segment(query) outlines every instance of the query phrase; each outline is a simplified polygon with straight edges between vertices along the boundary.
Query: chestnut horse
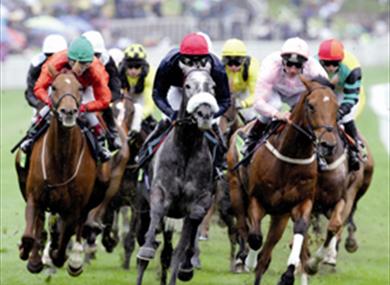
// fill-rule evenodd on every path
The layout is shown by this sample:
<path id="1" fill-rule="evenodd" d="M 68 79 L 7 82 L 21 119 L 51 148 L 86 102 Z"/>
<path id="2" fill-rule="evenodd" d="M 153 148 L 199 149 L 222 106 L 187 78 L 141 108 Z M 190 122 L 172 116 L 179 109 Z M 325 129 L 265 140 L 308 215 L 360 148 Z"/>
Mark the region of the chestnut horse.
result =
<path id="1" fill-rule="evenodd" d="M 339 135 L 337 135 L 337 143 L 330 148 L 324 155 L 328 164 L 324 172 L 319 172 L 316 197 L 313 211 L 320 214 L 324 214 L 329 220 L 325 241 L 312 258 L 310 259 L 305 268 L 308 273 L 313 274 L 317 272 L 320 261 L 335 266 L 336 264 L 337 250 L 337 246 L 344 224 L 348 224 L 348 236 L 346 239 L 345 247 L 348 252 L 355 252 L 358 246 L 354 234 L 356 227 L 353 221 L 353 217 L 358 200 L 365 194 L 371 182 L 373 173 L 374 165 L 372 154 L 366 142 L 367 158 L 362 161 L 359 171 L 349 171 L 348 166 L 347 152 L 344 143 Z"/>
<path id="2" fill-rule="evenodd" d="M 76 233 L 76 241 L 71 248 L 68 263 L 68 272 L 74 276 L 79 275 L 82 271 L 82 259 L 81 254 L 83 250 L 81 239 L 82 226 L 90 209 L 97 204 L 97 200 L 102 197 L 102 188 L 95 186 L 100 184 L 97 165 L 91 150 L 88 146 L 87 140 L 77 122 L 81 100 L 81 93 L 82 87 L 73 73 L 64 70 L 58 74 L 50 65 L 49 69 L 53 77 L 52 90 L 50 97 L 52 104 L 51 111 L 53 115 L 47 132 L 36 141 L 31 153 L 28 173 L 23 173 L 19 163 L 20 157 L 20 150 L 16 156 L 16 164 L 19 182 L 22 194 L 27 203 L 25 212 L 26 226 L 19 249 L 21 260 L 29 260 L 27 266 L 30 272 L 37 273 L 41 271 L 43 266 L 41 257 L 42 241 L 42 234 L 44 226 L 45 211 L 49 211 L 54 214 L 58 214 L 60 218 L 59 227 L 60 236 L 58 242 L 52 243 L 50 254 L 53 264 L 58 267 L 62 267 L 67 258 L 66 253 L 68 243 L 72 235 Z M 103 163 L 101 170 L 106 169 Z"/>
<path id="3" fill-rule="evenodd" d="M 316 82 L 301 78 L 308 91 L 302 95 L 292 111 L 291 118 L 285 126 L 283 130 L 270 136 L 268 140 L 256 149 L 248 167 L 241 166 L 237 171 L 229 170 L 229 179 L 232 203 L 238 220 L 238 227 L 241 235 L 247 238 L 250 247 L 254 250 L 261 250 L 258 256 L 254 285 L 260 284 L 263 275 L 270 264 L 272 250 L 282 236 L 290 216 L 294 223 L 294 238 L 291 252 L 288 261 L 288 268 L 279 281 L 279 285 L 294 284 L 294 271 L 300 263 L 305 264 L 307 256 L 302 255 L 300 261 L 300 255 L 314 200 L 317 182 L 316 146 L 335 144 L 336 138 L 332 130 L 336 129 L 336 115 L 338 107 L 336 97 L 330 88 L 323 86 Z M 236 133 L 232 139 L 227 158 L 229 168 L 233 169 L 239 160 L 235 145 Z M 271 214 L 271 222 L 266 241 L 262 248 L 262 237 L 260 223 L 266 214 Z M 249 234 L 247 234 L 246 217 L 249 221 Z M 244 204 L 247 198 L 247 211 Z"/>

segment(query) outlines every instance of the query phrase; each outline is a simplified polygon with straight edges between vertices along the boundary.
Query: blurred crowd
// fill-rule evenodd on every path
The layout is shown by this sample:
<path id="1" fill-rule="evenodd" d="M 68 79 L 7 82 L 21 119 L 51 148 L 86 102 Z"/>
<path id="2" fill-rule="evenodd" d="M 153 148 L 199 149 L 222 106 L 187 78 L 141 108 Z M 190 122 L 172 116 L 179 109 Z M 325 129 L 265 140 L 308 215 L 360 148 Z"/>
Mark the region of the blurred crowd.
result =
<path id="1" fill-rule="evenodd" d="M 115 31 L 110 30 L 110 22 L 117 20 L 153 19 L 172 17 L 188 17 L 194 19 L 198 29 L 208 33 L 213 40 L 223 40 L 230 37 L 235 37 L 247 40 L 261 39 L 280 40 L 295 36 L 299 36 L 309 39 L 318 39 L 327 38 L 331 36 L 358 39 L 366 39 L 372 36 L 387 36 L 389 31 L 389 0 L 370 0 L 368 5 L 375 6 L 377 10 L 357 12 L 349 7 L 352 1 L 338 0 L 297 0 L 281 1 L 253 0 L 121 0 L 74 0 L 70 1 L 48 0 L 1 0 L 1 60 L 9 52 L 20 52 L 28 48 L 35 48 L 39 46 L 45 36 L 51 33 L 59 33 L 70 39 L 88 30 L 96 29 L 102 31 L 106 38 L 111 39 L 115 36 Z M 171 35 L 160 35 L 160 38 L 167 38 Z M 142 38 L 134 40 L 142 43 Z M 131 34 L 126 36 L 131 40 Z M 144 25 L 149 25 L 147 20 Z"/>

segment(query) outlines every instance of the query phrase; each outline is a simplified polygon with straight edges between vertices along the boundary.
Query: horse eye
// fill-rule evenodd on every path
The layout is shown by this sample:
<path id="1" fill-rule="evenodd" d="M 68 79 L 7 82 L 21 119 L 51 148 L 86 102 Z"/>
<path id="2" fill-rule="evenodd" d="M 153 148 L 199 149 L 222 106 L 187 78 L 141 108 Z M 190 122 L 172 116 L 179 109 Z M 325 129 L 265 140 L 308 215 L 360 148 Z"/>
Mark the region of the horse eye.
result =
<path id="1" fill-rule="evenodd" d="M 83 87 L 79 87 L 78 90 L 80 92 L 84 91 L 83 90 Z"/>
<path id="2" fill-rule="evenodd" d="M 310 112 L 315 112 L 315 110 L 314 106 L 309 103 L 308 105 L 307 105 Z"/>
<path id="3" fill-rule="evenodd" d="M 188 89 L 192 88 L 191 87 L 189 84 L 185 84 L 185 88 Z"/>
<path id="4" fill-rule="evenodd" d="M 56 91 L 56 88 L 53 84 L 51 88 L 52 88 L 52 91 Z"/>

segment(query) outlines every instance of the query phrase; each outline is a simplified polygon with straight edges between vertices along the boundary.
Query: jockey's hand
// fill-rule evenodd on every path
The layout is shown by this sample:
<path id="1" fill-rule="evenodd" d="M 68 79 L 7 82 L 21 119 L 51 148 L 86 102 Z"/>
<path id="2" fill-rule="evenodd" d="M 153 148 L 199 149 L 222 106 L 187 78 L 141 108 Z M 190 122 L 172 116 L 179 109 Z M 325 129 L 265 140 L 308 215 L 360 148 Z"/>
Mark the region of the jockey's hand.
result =
<path id="1" fill-rule="evenodd" d="M 276 112 L 273 116 L 274 119 L 282 121 L 288 121 L 290 117 L 291 113 L 289 112 Z"/>
<path id="2" fill-rule="evenodd" d="M 80 114 L 81 113 L 87 112 L 87 108 L 85 104 L 81 104 L 79 110 Z"/>
<path id="3" fill-rule="evenodd" d="M 338 110 L 337 115 L 337 121 L 339 121 L 348 113 L 349 113 L 352 107 L 352 105 L 347 103 L 344 103 L 343 105 L 342 103 Z"/>

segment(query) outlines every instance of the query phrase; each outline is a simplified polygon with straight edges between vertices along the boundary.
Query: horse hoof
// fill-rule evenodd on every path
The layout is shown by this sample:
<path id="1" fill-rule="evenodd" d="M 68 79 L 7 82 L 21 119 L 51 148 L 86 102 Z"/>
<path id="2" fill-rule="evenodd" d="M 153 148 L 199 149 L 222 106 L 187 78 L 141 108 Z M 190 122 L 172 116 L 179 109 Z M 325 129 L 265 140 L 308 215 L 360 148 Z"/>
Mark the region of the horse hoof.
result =
<path id="1" fill-rule="evenodd" d="M 195 257 L 194 255 L 191 259 L 191 263 L 193 267 L 197 269 L 201 269 L 201 262 L 198 256 Z"/>
<path id="2" fill-rule="evenodd" d="M 231 272 L 240 274 L 241 273 L 245 272 L 245 267 L 243 261 L 240 259 L 236 259 L 234 263 L 231 267 Z"/>
<path id="3" fill-rule="evenodd" d="M 40 260 L 36 263 L 34 263 L 30 261 L 27 264 L 27 268 L 29 272 L 35 274 L 40 273 L 43 269 L 43 264 L 41 260 Z"/>
<path id="4" fill-rule="evenodd" d="M 137 255 L 137 258 L 143 260 L 149 261 L 153 259 L 155 255 L 156 250 L 154 248 L 150 247 L 148 247 L 142 246 L 139 251 Z"/>
<path id="5" fill-rule="evenodd" d="M 256 250 L 260 249 L 260 248 L 262 244 L 262 237 L 261 235 L 253 234 L 249 234 L 248 239 L 248 243 L 251 249 Z"/>
<path id="6" fill-rule="evenodd" d="M 19 248 L 20 253 L 19 256 L 22 260 L 27 260 L 32 249 L 35 241 L 34 238 L 26 236 L 23 236 L 22 238 L 22 242 Z"/>
<path id="7" fill-rule="evenodd" d="M 312 275 L 316 274 L 317 273 L 319 268 L 318 263 L 314 260 L 310 259 L 306 264 L 304 269 L 307 274 Z"/>
<path id="8" fill-rule="evenodd" d="M 199 241 L 207 241 L 208 239 L 208 235 L 200 235 L 199 237 Z"/>
<path id="9" fill-rule="evenodd" d="M 358 245 L 355 239 L 349 238 L 347 238 L 345 242 L 345 250 L 346 248 L 347 252 L 352 253 L 356 252 L 359 246 Z"/>
<path id="10" fill-rule="evenodd" d="M 194 274 L 194 272 L 193 268 L 183 269 L 185 268 L 180 268 L 178 274 L 178 279 L 185 282 L 188 281 L 189 281 L 193 278 Z"/>
<path id="11" fill-rule="evenodd" d="M 69 265 L 68 264 L 67 271 L 70 276 L 75 277 L 79 276 L 83 271 L 83 266 L 79 267 L 80 268 L 75 268 Z"/>
<path id="12" fill-rule="evenodd" d="M 279 280 L 278 285 L 293 285 L 294 283 L 294 274 L 295 266 L 291 265 L 290 264 L 287 270 L 281 277 L 280 282 Z"/>

